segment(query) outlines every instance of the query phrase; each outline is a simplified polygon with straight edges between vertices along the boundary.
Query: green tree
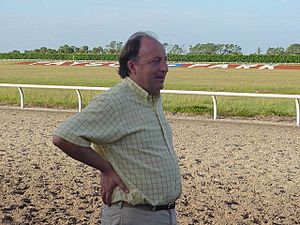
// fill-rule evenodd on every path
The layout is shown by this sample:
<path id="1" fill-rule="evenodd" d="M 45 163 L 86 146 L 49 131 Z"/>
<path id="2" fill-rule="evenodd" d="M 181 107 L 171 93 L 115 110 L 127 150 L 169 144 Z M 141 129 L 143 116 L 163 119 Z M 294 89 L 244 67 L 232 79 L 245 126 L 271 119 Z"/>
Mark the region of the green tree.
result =
<path id="1" fill-rule="evenodd" d="M 21 52 L 18 50 L 14 50 L 8 53 L 20 54 Z"/>
<path id="2" fill-rule="evenodd" d="M 256 53 L 257 55 L 261 55 L 262 51 L 260 47 L 258 47 Z"/>
<path id="3" fill-rule="evenodd" d="M 241 54 L 241 52 L 242 48 L 240 46 L 233 44 L 217 44 L 211 43 L 201 44 L 199 43 L 194 46 L 190 46 L 190 50 L 189 48 L 191 54 Z"/>
<path id="4" fill-rule="evenodd" d="M 91 52 L 97 54 L 103 54 L 104 53 L 104 49 L 100 46 L 98 47 L 94 47 Z"/>
<path id="5" fill-rule="evenodd" d="M 34 49 L 33 52 L 36 53 L 40 53 L 41 50 L 39 49 Z"/>
<path id="6" fill-rule="evenodd" d="M 123 42 L 115 41 L 111 41 L 110 43 L 106 45 L 106 49 L 105 52 L 111 54 L 119 54 L 121 51 Z"/>
<path id="7" fill-rule="evenodd" d="M 286 49 L 286 53 L 291 54 L 300 54 L 300 44 L 294 43 L 296 44 L 292 44 Z"/>
<path id="8" fill-rule="evenodd" d="M 48 53 L 48 48 L 46 47 L 41 47 L 40 49 L 40 53 L 44 53 L 42 54 Z"/>
<path id="9" fill-rule="evenodd" d="M 70 46 L 70 47 L 73 51 L 73 53 L 79 53 L 80 52 L 80 48 L 75 46 Z"/>
<path id="10" fill-rule="evenodd" d="M 219 49 L 220 54 L 241 54 L 241 52 L 242 48 L 240 46 L 233 44 L 218 44 L 217 47 L 218 51 Z"/>
<path id="11" fill-rule="evenodd" d="M 214 43 L 210 43 L 202 44 L 198 43 L 194 46 L 190 46 L 190 49 L 189 50 L 191 54 L 216 54 L 218 48 L 217 47 Z"/>
<path id="12" fill-rule="evenodd" d="M 170 54 L 183 54 L 184 50 L 183 52 L 183 48 L 176 44 L 174 45 L 173 45 L 169 51 Z"/>
<path id="13" fill-rule="evenodd" d="M 89 51 L 89 47 L 85 45 L 86 46 L 81 46 L 79 50 L 80 53 L 88 53 Z"/>
<path id="14" fill-rule="evenodd" d="M 48 49 L 48 53 L 57 53 L 57 50 L 55 49 Z"/>
<path id="15" fill-rule="evenodd" d="M 204 44 L 201 44 L 199 50 L 200 48 L 200 52 L 203 54 L 216 54 L 217 50 L 218 50 L 218 46 L 216 44 L 212 43 L 208 43 Z"/>
<path id="16" fill-rule="evenodd" d="M 166 52 L 169 53 L 170 47 L 169 43 L 165 42 L 163 43 L 163 47 L 164 47 Z"/>
<path id="17" fill-rule="evenodd" d="M 285 53 L 285 49 L 282 47 L 277 47 L 275 48 L 271 47 L 267 49 L 266 54 L 270 55 L 274 55 L 283 54 Z"/>
<path id="18" fill-rule="evenodd" d="M 73 50 L 69 45 L 65 44 L 65 45 L 59 47 L 58 52 L 61 53 L 73 53 L 74 51 Z"/>

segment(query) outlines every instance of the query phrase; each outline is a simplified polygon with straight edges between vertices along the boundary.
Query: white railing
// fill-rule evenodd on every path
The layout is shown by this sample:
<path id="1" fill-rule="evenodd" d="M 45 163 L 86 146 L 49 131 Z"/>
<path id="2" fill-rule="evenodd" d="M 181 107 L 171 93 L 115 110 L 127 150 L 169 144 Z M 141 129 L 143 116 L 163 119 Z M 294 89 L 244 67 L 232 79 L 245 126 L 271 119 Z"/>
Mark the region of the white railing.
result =
<path id="1" fill-rule="evenodd" d="M 173 90 L 161 90 L 161 93 L 174 94 L 200 95 L 207 95 L 212 96 L 213 100 L 213 117 L 215 121 L 217 118 L 217 100 L 216 96 L 221 96 L 244 97 L 249 97 L 270 98 L 278 98 L 295 99 L 296 113 L 296 121 L 297 125 L 300 125 L 300 110 L 299 103 L 300 95 L 280 94 L 268 94 L 246 93 L 222 92 L 197 91 Z M 81 95 L 80 90 L 91 90 L 104 91 L 109 89 L 109 87 L 96 87 L 74 86 L 67 86 L 45 85 L 39 85 L 17 84 L 0 84 L 0 87 L 14 87 L 18 88 L 20 95 L 20 107 L 24 109 L 24 93 L 22 88 L 31 88 L 54 89 L 68 89 L 75 90 L 77 94 L 78 100 L 78 110 L 81 111 L 82 109 L 82 99 Z"/>

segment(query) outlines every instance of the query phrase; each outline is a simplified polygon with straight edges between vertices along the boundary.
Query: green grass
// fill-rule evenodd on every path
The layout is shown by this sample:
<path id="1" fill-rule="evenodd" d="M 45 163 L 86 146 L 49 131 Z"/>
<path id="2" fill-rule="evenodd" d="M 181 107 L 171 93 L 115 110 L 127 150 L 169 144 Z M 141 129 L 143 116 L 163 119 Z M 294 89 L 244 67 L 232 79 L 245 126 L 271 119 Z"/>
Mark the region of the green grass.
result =
<path id="1" fill-rule="evenodd" d="M 260 93 L 293 94 L 300 94 L 300 71 L 296 70 L 263 70 L 251 69 L 247 70 L 225 69 L 214 69 L 196 68 L 192 69 L 180 68 L 170 68 L 165 85 L 165 89 L 189 90 L 212 91 L 239 92 Z M 0 62 L 0 83 L 39 84 L 91 86 L 109 87 L 115 85 L 121 80 L 117 74 L 117 69 L 109 67 L 81 67 L 59 66 L 39 66 L 17 65 L 12 62 Z M 218 114 L 224 116 L 296 116 L 294 99 L 276 99 L 254 98 L 226 97 L 218 97 Z M 75 91 L 67 90 L 33 89 L 23 89 L 25 96 L 25 107 L 29 107 L 77 108 L 77 96 Z M 212 115 L 213 106 L 211 96 L 176 95 L 164 94 L 164 110 L 172 112 L 184 112 L 188 113 Z M 19 95 L 16 88 L 6 88 L 0 87 L 0 105 L 19 105 Z M 92 97 L 101 92 L 93 91 L 82 91 L 83 101 L 84 106 L 90 101 Z"/>

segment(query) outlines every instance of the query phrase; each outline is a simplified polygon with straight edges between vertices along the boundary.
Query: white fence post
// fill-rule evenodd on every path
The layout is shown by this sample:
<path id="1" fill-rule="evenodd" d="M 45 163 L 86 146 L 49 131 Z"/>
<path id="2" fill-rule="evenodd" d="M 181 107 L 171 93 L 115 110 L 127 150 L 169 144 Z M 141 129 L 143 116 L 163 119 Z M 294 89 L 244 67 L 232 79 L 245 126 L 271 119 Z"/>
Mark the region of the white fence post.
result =
<path id="1" fill-rule="evenodd" d="M 217 118 L 217 99 L 215 95 L 212 96 L 213 100 L 213 117 L 215 121 Z"/>
<path id="2" fill-rule="evenodd" d="M 23 108 L 24 108 L 24 95 L 23 91 L 21 87 L 17 87 L 20 95 L 20 107 Z"/>
<path id="3" fill-rule="evenodd" d="M 80 112 L 82 109 L 82 97 L 80 92 L 77 88 L 76 91 L 78 98 L 78 111 Z"/>
<path id="4" fill-rule="evenodd" d="M 297 125 L 300 125 L 300 114 L 299 110 L 300 112 L 299 101 L 298 99 L 295 99 L 296 108 L 297 122 L 296 121 Z"/>

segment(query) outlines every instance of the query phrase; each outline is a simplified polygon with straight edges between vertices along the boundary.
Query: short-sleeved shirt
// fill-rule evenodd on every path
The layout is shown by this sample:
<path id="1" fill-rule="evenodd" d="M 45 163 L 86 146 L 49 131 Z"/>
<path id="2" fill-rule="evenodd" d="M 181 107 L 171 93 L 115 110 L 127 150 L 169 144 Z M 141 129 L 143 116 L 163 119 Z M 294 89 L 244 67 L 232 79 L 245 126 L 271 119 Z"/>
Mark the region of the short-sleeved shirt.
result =
<path id="1" fill-rule="evenodd" d="M 65 122 L 53 133 L 74 144 L 87 147 L 91 146 L 103 158 L 109 162 L 125 184 L 129 188 L 129 193 L 124 193 L 118 188 L 115 189 L 112 197 L 112 202 L 125 201 L 131 204 L 147 204 L 156 205 L 167 204 L 177 199 L 181 192 L 181 180 L 180 171 L 176 154 L 173 147 L 172 130 L 163 113 L 161 96 L 155 97 L 152 96 L 133 81 L 127 77 L 120 83 L 102 94 L 96 96 L 84 110 L 74 115 Z"/>

